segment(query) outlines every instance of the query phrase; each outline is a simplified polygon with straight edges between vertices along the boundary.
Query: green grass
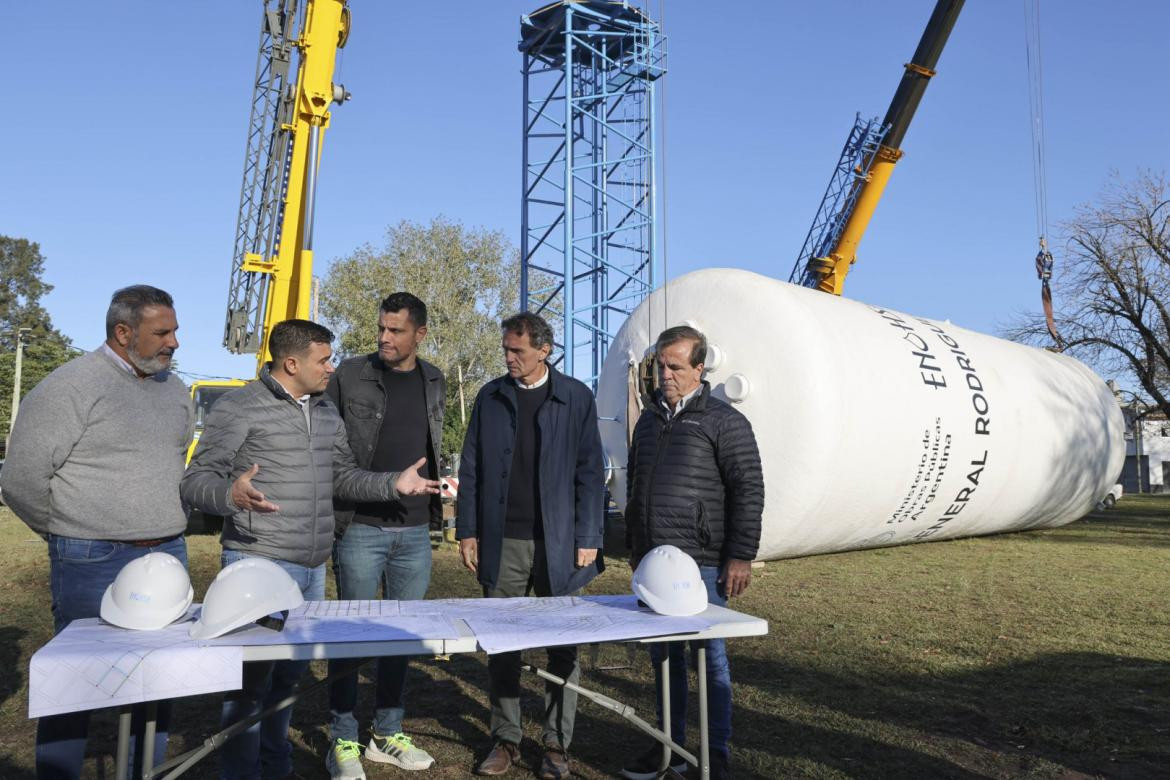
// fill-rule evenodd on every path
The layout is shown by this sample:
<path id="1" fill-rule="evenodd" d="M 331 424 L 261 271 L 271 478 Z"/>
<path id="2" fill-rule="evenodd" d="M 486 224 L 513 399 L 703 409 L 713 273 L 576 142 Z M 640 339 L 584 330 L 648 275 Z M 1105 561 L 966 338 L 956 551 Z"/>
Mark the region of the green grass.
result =
<path id="1" fill-rule="evenodd" d="M 769 620 L 768 636 L 730 641 L 735 707 L 733 761 L 737 777 L 1150 778 L 1170 775 L 1170 497 L 1137 496 L 1065 528 L 767 563 L 734 607 Z M 28 657 L 51 636 L 46 558 L 43 543 L 4 509 L 0 521 L 0 778 L 27 776 L 32 768 L 33 723 L 26 718 Z M 457 656 L 449 660 L 424 659 L 414 666 L 407 729 L 439 760 L 430 777 L 463 778 L 488 746 L 485 656 Z M 589 702 L 581 701 L 573 753 L 578 777 L 610 777 L 644 742 L 634 728 Z M 583 684 L 633 705 L 644 717 L 653 717 L 652 679 L 644 652 L 606 644 L 583 654 Z M 317 692 L 298 705 L 293 724 L 297 771 L 304 778 L 325 777 L 320 758 L 326 743 L 327 699 Z M 183 699 L 171 745 L 172 754 L 200 743 L 218 722 L 218 696 Z M 430 597 L 475 596 L 478 588 L 449 548 L 436 552 Z M 114 721 L 106 713 L 95 717 L 86 777 L 111 777 Z M 196 535 L 189 540 L 195 590 L 201 595 L 219 565 L 216 538 Z M 540 684 L 527 678 L 525 763 L 536 767 Z M 621 592 L 628 588 L 629 569 L 618 556 L 592 591 Z M 407 776 L 397 770 L 368 765 L 370 778 Z M 363 678 L 362 708 L 370 707 L 371 683 Z M 190 775 L 214 777 L 214 759 Z"/>

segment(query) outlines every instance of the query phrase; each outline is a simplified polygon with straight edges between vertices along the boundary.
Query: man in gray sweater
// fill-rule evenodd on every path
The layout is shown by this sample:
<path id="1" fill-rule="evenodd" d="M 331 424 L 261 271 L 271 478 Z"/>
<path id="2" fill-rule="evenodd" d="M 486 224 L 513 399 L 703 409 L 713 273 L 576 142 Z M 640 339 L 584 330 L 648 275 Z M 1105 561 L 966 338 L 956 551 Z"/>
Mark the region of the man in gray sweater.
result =
<path id="1" fill-rule="evenodd" d="M 47 540 L 54 630 L 60 631 L 75 619 L 98 617 L 102 595 L 126 563 L 154 551 L 168 552 L 186 564 L 185 520 L 178 489 L 193 428 L 193 410 L 186 386 L 168 370 L 178 345 L 176 316 L 171 295 L 154 287 L 139 285 L 115 291 L 106 316 L 106 340 L 94 351 L 75 358 L 46 376 L 23 400 L 8 445 L 7 458 L 0 480 L 5 503 L 31 528 Z M 87 739 L 89 712 L 41 718 L 37 725 L 36 762 L 38 778 L 77 778 L 81 773 Z M 165 754 L 169 705 L 160 704 L 154 756 L 161 763 Z M 135 756 L 135 776 L 141 773 L 141 754 Z"/>
<path id="2" fill-rule="evenodd" d="M 307 320 L 287 320 L 274 326 L 267 343 L 273 360 L 262 371 L 259 379 L 224 395 L 212 409 L 180 489 L 183 500 L 206 513 L 226 516 L 222 537 L 224 566 L 250 556 L 269 558 L 291 575 L 308 601 L 325 599 L 325 563 L 331 555 L 334 533 L 333 496 L 355 501 L 392 501 L 404 496 L 438 493 L 438 482 L 419 476 L 425 457 L 401 472 L 370 472 L 356 466 L 341 416 L 324 391 L 333 372 L 330 330 Z M 286 739 L 292 708 L 284 708 L 225 744 L 221 754 L 221 777 L 284 777 L 291 772 L 291 746 Z M 288 696 L 309 663 L 304 661 L 255 662 L 245 666 L 242 691 L 226 695 L 221 718 L 225 726 L 256 714 Z"/>

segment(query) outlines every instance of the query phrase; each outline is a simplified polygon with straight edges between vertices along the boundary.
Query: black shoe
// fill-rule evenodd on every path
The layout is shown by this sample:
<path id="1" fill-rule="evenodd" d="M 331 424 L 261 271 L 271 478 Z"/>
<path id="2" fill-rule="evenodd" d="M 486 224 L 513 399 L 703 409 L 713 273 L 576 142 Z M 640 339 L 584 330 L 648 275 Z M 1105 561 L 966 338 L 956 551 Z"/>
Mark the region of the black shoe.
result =
<path id="1" fill-rule="evenodd" d="M 542 780 L 560 780 L 571 776 L 569 759 L 564 748 L 555 742 L 547 741 L 544 744 L 544 754 L 538 776 Z"/>
<path id="2" fill-rule="evenodd" d="M 625 765 L 621 771 L 620 775 L 629 780 L 653 780 L 658 777 L 663 753 L 663 745 L 655 741 L 648 749 L 635 759 Z M 676 754 L 671 753 L 669 768 L 680 774 L 686 771 L 688 765 L 686 761 Z"/>

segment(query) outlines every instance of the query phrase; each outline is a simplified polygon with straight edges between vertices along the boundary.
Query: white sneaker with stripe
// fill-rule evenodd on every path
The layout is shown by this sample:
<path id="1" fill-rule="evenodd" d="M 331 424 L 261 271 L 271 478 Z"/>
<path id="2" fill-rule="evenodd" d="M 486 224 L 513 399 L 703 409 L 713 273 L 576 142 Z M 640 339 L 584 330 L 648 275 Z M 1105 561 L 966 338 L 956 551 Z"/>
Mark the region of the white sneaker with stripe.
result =
<path id="1" fill-rule="evenodd" d="M 434 758 L 424 750 L 413 745 L 411 738 L 400 732 L 390 736 L 383 736 L 372 734 L 364 753 L 365 758 L 376 762 L 392 764 L 407 770 L 424 770 L 430 768 L 434 762 Z"/>

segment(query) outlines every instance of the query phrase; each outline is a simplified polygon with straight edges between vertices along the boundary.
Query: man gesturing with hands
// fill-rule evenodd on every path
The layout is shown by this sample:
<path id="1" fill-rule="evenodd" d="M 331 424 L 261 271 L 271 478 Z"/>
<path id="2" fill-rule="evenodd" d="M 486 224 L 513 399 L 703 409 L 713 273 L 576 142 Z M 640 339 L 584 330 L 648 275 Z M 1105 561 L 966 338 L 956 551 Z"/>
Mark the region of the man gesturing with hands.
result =
<path id="1" fill-rule="evenodd" d="M 324 392 L 333 370 L 330 330 L 307 320 L 287 320 L 274 326 L 267 344 L 273 360 L 263 368 L 258 379 L 224 395 L 213 408 L 180 488 L 182 500 L 206 513 L 224 516 L 222 566 L 247 557 L 267 557 L 289 573 L 307 600 L 323 600 L 325 595 L 325 563 L 331 556 L 334 538 L 334 495 L 356 501 L 392 501 L 402 496 L 438 493 L 438 482 L 421 477 L 418 472 L 426 459 L 399 473 L 364 471 L 356 465 L 340 414 Z M 292 707 L 281 710 L 224 744 L 221 777 L 284 777 L 291 773 L 291 746 L 286 739 Z M 309 662 L 282 661 L 246 663 L 242 690 L 226 694 L 221 721 L 226 726 L 257 713 L 288 696 Z"/>

